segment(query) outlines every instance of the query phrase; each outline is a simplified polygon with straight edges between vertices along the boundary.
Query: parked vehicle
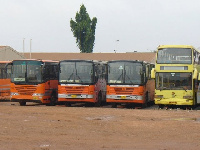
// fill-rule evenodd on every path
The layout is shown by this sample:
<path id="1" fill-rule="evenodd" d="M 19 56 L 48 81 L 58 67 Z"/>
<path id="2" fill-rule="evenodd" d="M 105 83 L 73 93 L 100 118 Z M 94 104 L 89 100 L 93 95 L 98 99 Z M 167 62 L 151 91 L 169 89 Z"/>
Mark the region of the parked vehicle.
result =
<path id="1" fill-rule="evenodd" d="M 68 106 L 69 106 L 74 103 L 79 103 L 94 104 L 98 106 L 100 106 L 104 101 L 105 103 L 106 91 L 106 81 L 104 77 L 105 75 L 105 64 L 102 62 L 95 61 L 89 60 L 62 60 L 64 61 L 60 61 L 59 66 L 60 71 L 59 74 L 58 97 L 58 102 L 66 103 L 64 104 Z"/>
<path id="2" fill-rule="evenodd" d="M 141 61 L 123 60 L 118 60 L 114 61 L 108 61 L 107 65 L 108 69 L 107 86 L 107 94 L 106 99 L 107 97 L 107 102 L 112 104 L 113 107 L 116 107 L 117 104 L 138 104 L 143 107 L 147 107 L 148 103 L 153 102 L 154 98 L 154 90 L 155 82 L 150 77 L 150 73 L 151 69 L 153 66 L 152 64 Z"/>
<path id="3" fill-rule="evenodd" d="M 54 105 L 55 104 L 57 100 L 58 78 L 58 61 L 44 60 L 27 59 L 23 60 L 14 60 L 12 61 L 11 82 L 11 101 L 20 103 L 20 105 L 26 105 L 26 102 L 34 102 L 46 104 L 50 105 Z"/>

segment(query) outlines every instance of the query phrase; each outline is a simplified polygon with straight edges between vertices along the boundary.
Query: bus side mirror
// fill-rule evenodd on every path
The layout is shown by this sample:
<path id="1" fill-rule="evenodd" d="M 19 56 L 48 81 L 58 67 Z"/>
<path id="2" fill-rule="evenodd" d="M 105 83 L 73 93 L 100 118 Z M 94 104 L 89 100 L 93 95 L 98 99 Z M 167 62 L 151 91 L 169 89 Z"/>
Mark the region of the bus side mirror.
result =
<path id="1" fill-rule="evenodd" d="M 152 68 L 151 73 L 151 78 L 154 79 L 155 77 L 155 70 L 156 72 L 155 68 Z"/>
<path id="2" fill-rule="evenodd" d="M 199 72 L 198 79 L 199 81 L 200 79 L 200 74 Z"/>
<path id="3" fill-rule="evenodd" d="M 196 80 L 197 78 L 198 72 L 196 68 L 195 67 L 193 75 L 193 79 Z"/>

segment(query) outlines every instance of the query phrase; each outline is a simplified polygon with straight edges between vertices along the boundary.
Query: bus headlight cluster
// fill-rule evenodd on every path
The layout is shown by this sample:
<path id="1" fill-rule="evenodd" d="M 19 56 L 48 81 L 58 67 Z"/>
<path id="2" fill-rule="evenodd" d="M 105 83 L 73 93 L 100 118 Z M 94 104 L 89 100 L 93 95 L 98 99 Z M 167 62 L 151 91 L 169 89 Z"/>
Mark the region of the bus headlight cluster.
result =
<path id="1" fill-rule="evenodd" d="M 11 96 L 18 95 L 20 94 L 11 92 Z"/>
<path id="2" fill-rule="evenodd" d="M 32 97 L 33 96 L 43 96 L 45 94 L 37 93 L 33 93 Z"/>

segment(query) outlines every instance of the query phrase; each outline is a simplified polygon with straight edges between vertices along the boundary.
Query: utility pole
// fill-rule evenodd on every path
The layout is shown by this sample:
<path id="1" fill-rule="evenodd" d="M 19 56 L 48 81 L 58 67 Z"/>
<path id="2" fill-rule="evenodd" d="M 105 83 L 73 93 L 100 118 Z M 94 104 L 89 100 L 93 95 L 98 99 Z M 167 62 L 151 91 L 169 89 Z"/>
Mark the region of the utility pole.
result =
<path id="1" fill-rule="evenodd" d="M 25 48 L 25 38 L 23 38 L 23 54 L 24 56 Z"/>
<path id="2" fill-rule="evenodd" d="M 32 43 L 32 39 L 30 39 L 30 60 L 31 58 L 31 53 Z"/>

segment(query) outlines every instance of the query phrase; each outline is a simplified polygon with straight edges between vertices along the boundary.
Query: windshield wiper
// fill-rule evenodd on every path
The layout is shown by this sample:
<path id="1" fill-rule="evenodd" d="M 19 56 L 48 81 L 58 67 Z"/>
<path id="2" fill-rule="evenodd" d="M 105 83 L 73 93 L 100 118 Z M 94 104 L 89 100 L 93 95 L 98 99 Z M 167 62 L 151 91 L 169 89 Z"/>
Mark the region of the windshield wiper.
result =
<path id="1" fill-rule="evenodd" d="M 117 79 L 115 83 L 117 83 L 118 80 L 122 77 L 123 73 L 123 70 L 122 72 L 118 78 Z"/>
<path id="2" fill-rule="evenodd" d="M 72 72 L 73 73 L 69 76 L 68 80 L 70 80 L 74 73 Z"/>
<path id="3" fill-rule="evenodd" d="M 76 75 L 81 82 L 83 83 L 83 82 L 78 74 L 76 74 Z"/>
<path id="4" fill-rule="evenodd" d="M 125 74 L 125 76 L 127 76 L 129 80 L 132 84 L 134 84 L 131 80 L 129 76 Z"/>

